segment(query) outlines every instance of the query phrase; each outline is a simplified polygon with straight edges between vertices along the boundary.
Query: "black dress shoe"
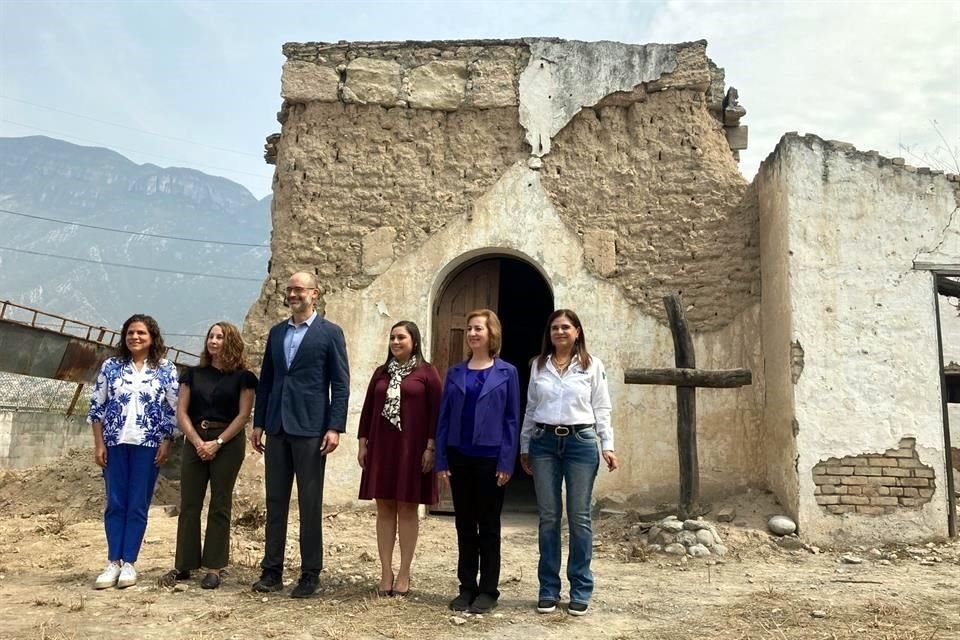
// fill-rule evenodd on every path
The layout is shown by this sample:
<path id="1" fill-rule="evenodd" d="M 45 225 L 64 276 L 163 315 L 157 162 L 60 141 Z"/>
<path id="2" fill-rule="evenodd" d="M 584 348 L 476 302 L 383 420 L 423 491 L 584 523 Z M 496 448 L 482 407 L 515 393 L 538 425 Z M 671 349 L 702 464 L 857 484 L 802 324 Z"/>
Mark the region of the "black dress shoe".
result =
<path id="1" fill-rule="evenodd" d="M 208 572 L 201 581 L 200 584 L 201 588 L 206 589 L 215 589 L 219 587 L 221 583 L 221 580 L 219 574 L 211 572 Z"/>
<path id="2" fill-rule="evenodd" d="M 304 574 L 301 577 L 299 581 L 292 591 L 290 595 L 291 598 L 308 598 L 316 594 L 319 587 L 319 580 L 317 576 Z"/>
<path id="3" fill-rule="evenodd" d="M 493 610 L 497 605 L 497 598 L 490 594 L 484 593 L 480 593 L 473 601 L 470 606 L 469 611 L 470 613 L 484 614 Z"/>
<path id="4" fill-rule="evenodd" d="M 274 592 L 282 590 L 283 586 L 281 577 L 274 574 L 264 573 L 257 582 L 254 583 L 252 587 L 253 591 L 263 593 Z"/>
<path id="5" fill-rule="evenodd" d="M 476 596 L 469 592 L 462 592 L 449 603 L 449 608 L 454 611 L 459 612 L 467 611 Z"/>

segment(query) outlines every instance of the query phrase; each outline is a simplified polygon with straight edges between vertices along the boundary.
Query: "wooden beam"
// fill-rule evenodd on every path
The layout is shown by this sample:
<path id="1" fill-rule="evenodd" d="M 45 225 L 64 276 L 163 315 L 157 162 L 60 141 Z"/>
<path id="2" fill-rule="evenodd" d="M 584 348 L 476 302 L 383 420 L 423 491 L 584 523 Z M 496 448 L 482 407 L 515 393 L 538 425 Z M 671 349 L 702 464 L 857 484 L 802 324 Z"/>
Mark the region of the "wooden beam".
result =
<path id="1" fill-rule="evenodd" d="M 680 296 L 675 293 L 665 297 L 663 301 L 665 306 L 669 325 L 672 333 L 675 350 L 675 367 L 680 368 L 688 368 L 692 369 L 696 367 L 694 349 L 690 332 L 686 320 Z"/>
<path id="2" fill-rule="evenodd" d="M 677 432 L 680 478 L 680 492 L 678 509 L 680 518 L 696 517 L 695 512 L 699 511 L 699 471 L 696 426 L 696 388 L 688 386 L 677 386 Z M 678 368 L 692 369 L 696 367 L 693 342 L 685 316 L 680 296 L 675 293 L 663 299 L 672 334 L 675 348 L 675 361 Z"/>
<path id="3" fill-rule="evenodd" d="M 684 387 L 731 388 L 752 385 L 752 374 L 750 370 L 744 369 L 714 370 L 705 370 L 684 368 L 660 369 L 639 368 L 626 370 L 624 374 L 624 382 L 628 384 L 666 385 Z"/>
<path id="4" fill-rule="evenodd" d="M 937 292 L 942 295 L 960 298 L 960 282 L 955 281 L 942 276 L 937 276 Z"/>

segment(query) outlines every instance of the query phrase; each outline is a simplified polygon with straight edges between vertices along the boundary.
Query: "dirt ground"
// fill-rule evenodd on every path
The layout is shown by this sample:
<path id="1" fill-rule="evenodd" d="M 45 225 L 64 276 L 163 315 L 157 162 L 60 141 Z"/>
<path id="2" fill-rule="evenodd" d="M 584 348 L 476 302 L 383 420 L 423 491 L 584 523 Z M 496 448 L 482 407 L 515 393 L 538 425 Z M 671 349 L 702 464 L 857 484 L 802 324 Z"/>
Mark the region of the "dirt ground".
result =
<path id="1" fill-rule="evenodd" d="M 125 590 L 94 591 L 91 582 L 104 564 L 105 543 L 101 519 L 102 485 L 90 452 L 78 452 L 49 467 L 0 474 L 0 638 L 78 639 L 83 638 L 199 639 L 260 637 L 297 639 L 351 638 L 671 638 L 682 632 L 716 639 L 960 639 L 960 542 L 845 549 L 781 549 L 763 529 L 764 518 L 777 509 L 766 494 L 739 496 L 735 523 L 717 525 L 730 554 L 719 560 L 680 560 L 664 555 L 647 556 L 634 541 L 641 527 L 632 515 L 616 515 L 597 522 L 594 568 L 597 585 L 589 616 L 575 619 L 563 611 L 541 616 L 533 610 L 537 593 L 536 517 L 528 515 L 505 516 L 500 606 L 491 615 L 453 615 L 445 605 L 455 593 L 456 538 L 451 518 L 430 516 L 423 521 L 410 598 L 378 598 L 374 592 L 378 575 L 373 514 L 370 510 L 328 511 L 325 522 L 326 568 L 321 576 L 322 595 L 307 601 L 289 599 L 289 590 L 265 596 L 251 592 L 263 546 L 261 483 L 254 465 L 245 466 L 238 491 L 231 567 L 219 591 L 200 590 L 197 579 L 175 590 L 157 587 L 156 578 L 172 566 L 177 518 L 166 515 L 163 505 L 176 502 L 176 482 L 160 483 L 138 567 L 141 583 Z M 297 578 L 296 522 L 291 523 L 286 581 Z M 860 564 L 844 563 L 842 556 L 854 554 L 864 561 Z"/>

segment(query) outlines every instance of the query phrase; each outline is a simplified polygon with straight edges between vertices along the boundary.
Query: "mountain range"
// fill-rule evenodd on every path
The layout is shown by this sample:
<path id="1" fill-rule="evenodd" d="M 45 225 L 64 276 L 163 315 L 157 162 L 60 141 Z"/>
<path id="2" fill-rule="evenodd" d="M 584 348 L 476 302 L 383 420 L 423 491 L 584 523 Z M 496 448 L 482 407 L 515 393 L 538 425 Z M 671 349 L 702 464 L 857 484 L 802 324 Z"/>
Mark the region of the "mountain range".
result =
<path id="1" fill-rule="evenodd" d="M 168 344 L 196 353 L 202 348 L 202 336 L 211 322 L 226 320 L 239 325 L 258 295 L 269 261 L 270 196 L 259 200 L 240 184 L 195 170 L 135 163 L 120 154 L 104 148 L 86 147 L 42 136 L 0 138 L 0 298 L 92 324 L 118 329 L 132 313 L 147 313 L 157 318 Z M 132 234 L 145 234 L 203 239 L 195 242 Z M 229 276 L 240 280 L 188 275 L 183 272 Z M 230 246 L 216 241 L 244 243 L 258 246 Z M 124 230 L 118 233 L 79 225 Z M 137 266 L 132 269 L 103 263 Z M 35 217 L 51 218 L 63 222 L 52 222 Z"/>

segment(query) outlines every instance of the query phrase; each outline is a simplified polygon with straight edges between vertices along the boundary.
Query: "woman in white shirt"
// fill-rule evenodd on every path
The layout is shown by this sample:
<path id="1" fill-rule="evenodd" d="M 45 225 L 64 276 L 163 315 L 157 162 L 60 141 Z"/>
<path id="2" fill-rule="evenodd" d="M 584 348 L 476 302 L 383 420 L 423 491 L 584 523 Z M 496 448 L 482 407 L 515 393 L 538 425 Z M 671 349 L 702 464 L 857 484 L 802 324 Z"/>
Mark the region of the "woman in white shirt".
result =
<path id="1" fill-rule="evenodd" d="M 561 533 L 562 483 L 566 483 L 570 544 L 567 571 L 570 587 L 569 614 L 577 616 L 585 615 L 593 589 L 593 579 L 590 567 L 592 555 L 592 532 L 591 509 L 592 492 L 601 454 L 610 472 L 619 466 L 614 450 L 614 437 L 610 421 L 611 404 L 603 363 L 588 353 L 583 329 L 577 314 L 568 309 L 559 309 L 548 318 L 541 354 L 532 364 L 526 411 L 521 434 L 521 464 L 526 472 L 533 475 L 539 514 L 539 591 L 537 611 L 544 614 L 555 611 L 560 598 Z"/>
<path id="2" fill-rule="evenodd" d="M 178 387 L 177 371 L 174 364 L 163 358 L 166 351 L 157 322 L 150 316 L 138 314 L 127 319 L 121 331 L 122 343 L 117 347 L 118 355 L 107 359 L 102 366 L 91 396 L 88 420 L 93 430 L 96 464 L 102 468 L 106 491 L 105 528 L 108 547 L 108 565 L 96 580 L 95 588 L 127 587 L 137 583 L 136 563 L 147 524 L 147 514 L 160 467 L 167 458 L 175 424 Z"/>

